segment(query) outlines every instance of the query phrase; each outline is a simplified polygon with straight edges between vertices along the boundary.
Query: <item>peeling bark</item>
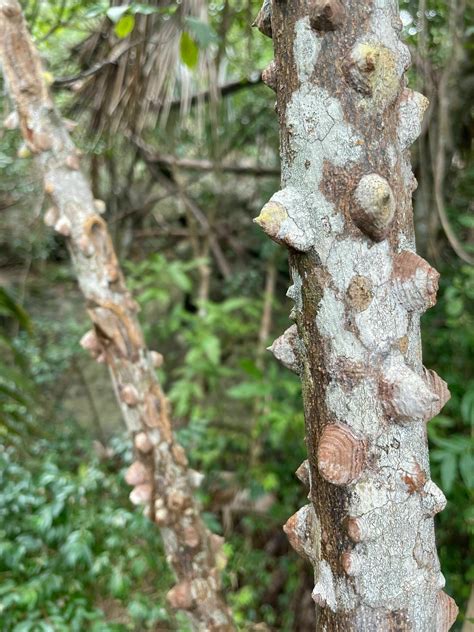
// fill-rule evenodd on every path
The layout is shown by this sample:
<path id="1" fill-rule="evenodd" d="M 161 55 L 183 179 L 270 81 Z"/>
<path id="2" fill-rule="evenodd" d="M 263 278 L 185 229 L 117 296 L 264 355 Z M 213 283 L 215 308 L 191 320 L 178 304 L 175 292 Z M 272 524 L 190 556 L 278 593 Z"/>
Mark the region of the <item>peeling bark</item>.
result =
<path id="1" fill-rule="evenodd" d="M 104 203 L 94 199 L 89 184 L 80 170 L 80 157 L 59 114 L 51 101 L 43 78 L 39 57 L 32 44 L 17 0 L 0 0 L 0 54 L 8 89 L 16 106 L 21 132 L 43 175 L 45 192 L 53 203 L 45 216 L 45 222 L 65 237 L 93 327 L 80 342 L 97 361 L 108 364 L 114 388 L 128 429 L 133 437 L 136 460 L 127 471 L 126 480 L 133 488 L 130 497 L 133 504 L 144 504 L 149 515 L 160 527 L 167 559 L 179 582 L 168 594 L 171 606 L 185 610 L 195 630 L 233 631 L 231 616 L 222 596 L 218 567 L 219 546 L 202 521 L 199 506 L 192 494 L 200 475 L 188 469 L 183 448 L 177 442 L 172 431 L 167 401 L 157 380 L 154 367 L 162 362 L 161 355 L 146 348 L 137 316 L 138 307 L 127 290 L 106 224 L 100 215 L 104 210 Z"/>
<path id="2" fill-rule="evenodd" d="M 269 3 L 264 4 L 257 24 L 262 32 L 274 38 L 275 60 L 268 72 L 277 94 L 282 164 L 282 189 L 274 194 L 255 221 L 276 242 L 287 247 L 293 284 L 288 292 L 295 304 L 291 314 L 296 323 L 270 348 L 279 361 L 301 375 L 305 415 L 308 462 L 298 469 L 297 476 L 310 487 L 311 504 L 298 511 L 284 526 L 293 547 L 313 564 L 315 573 L 314 601 L 317 605 L 318 631 L 379 631 L 441 632 L 450 628 L 458 612 L 453 600 L 441 591 L 444 584 L 436 552 L 433 516 L 444 507 L 446 499 L 430 478 L 425 422 L 438 413 L 449 397 L 445 382 L 422 366 L 419 316 L 435 302 L 439 274 L 415 253 L 411 194 L 416 185 L 410 166 L 408 148 L 418 136 L 428 100 L 406 87 L 405 73 L 410 63 L 409 51 L 398 37 L 401 27 L 396 0 L 349 1 L 345 0 L 273 0 L 269 17 Z"/>

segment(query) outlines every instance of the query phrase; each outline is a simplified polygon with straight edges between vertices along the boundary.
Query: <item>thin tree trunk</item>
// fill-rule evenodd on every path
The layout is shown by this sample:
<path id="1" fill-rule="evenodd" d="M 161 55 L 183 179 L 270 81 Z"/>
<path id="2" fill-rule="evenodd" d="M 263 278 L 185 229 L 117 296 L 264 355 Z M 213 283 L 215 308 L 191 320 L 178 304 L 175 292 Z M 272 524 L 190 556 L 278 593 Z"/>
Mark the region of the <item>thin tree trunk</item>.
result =
<path id="1" fill-rule="evenodd" d="M 90 185 L 81 172 L 79 156 L 58 113 L 51 102 L 42 75 L 41 64 L 27 31 L 19 3 L 15 0 L 0 0 L 0 54 L 9 91 L 17 107 L 21 130 L 27 145 L 34 154 L 44 178 L 44 188 L 53 205 L 45 214 L 45 221 L 66 238 L 80 287 L 87 301 L 87 310 L 94 327 L 80 342 L 98 359 L 108 364 L 112 380 L 128 429 L 133 436 L 136 458 L 126 475 L 127 482 L 135 487 L 129 496 L 134 504 L 146 504 L 151 519 L 159 525 L 163 538 L 167 559 L 179 582 L 168 594 L 170 605 L 186 611 L 195 630 L 234 630 L 230 615 L 222 595 L 217 561 L 220 539 L 208 531 L 202 521 L 198 504 L 192 490 L 200 476 L 188 468 L 185 454 L 172 433 L 167 401 L 156 378 L 154 366 L 161 356 L 146 348 L 136 314 L 138 307 L 126 289 L 124 281 L 106 224 L 100 214 L 104 204 L 93 199 Z"/>
<path id="2" fill-rule="evenodd" d="M 256 22 L 260 30 L 274 39 L 275 60 L 264 73 L 264 81 L 276 89 L 281 135 L 282 187 L 264 207 L 256 221 L 271 238 L 287 247 L 293 284 L 288 292 L 295 304 L 292 314 L 297 323 L 272 345 L 276 357 L 301 374 L 305 416 L 308 459 L 296 474 L 310 486 L 310 504 L 298 511 L 284 527 L 293 547 L 312 562 L 316 574 L 313 598 L 317 605 L 317 631 L 383 631 L 439 632 L 448 630 L 458 614 L 453 600 L 441 590 L 444 584 L 436 552 L 433 516 L 445 507 L 445 497 L 430 478 L 425 422 L 436 415 L 450 396 L 444 381 L 422 366 L 419 315 L 434 304 L 439 274 L 415 253 L 411 196 L 415 185 L 407 150 L 419 134 L 427 99 L 405 87 L 404 75 L 410 61 L 408 49 L 399 41 L 400 23 L 396 0 L 273 0 L 272 5 L 266 0 Z"/>
<path id="3" fill-rule="evenodd" d="M 255 365 L 258 371 L 262 372 L 264 368 L 264 358 L 266 350 L 266 346 L 270 333 L 272 318 L 272 312 L 277 276 L 277 269 L 275 257 L 271 256 L 267 263 L 265 281 L 265 286 L 263 296 L 263 305 L 259 331 L 255 361 Z M 258 418 L 268 415 L 271 394 L 267 393 L 261 397 L 257 396 L 254 401 L 251 429 L 250 466 L 254 467 L 258 464 L 261 454 L 262 442 L 258 432 Z"/>
<path id="4" fill-rule="evenodd" d="M 465 2 L 459 2 L 455 0 L 451 0 L 449 18 L 449 37 L 451 45 L 450 58 L 440 77 L 438 87 L 438 133 L 432 158 L 434 178 L 434 199 L 441 224 L 449 243 L 459 258 L 470 265 L 474 265 L 474 258 L 466 252 L 450 223 L 445 206 L 444 195 L 444 182 L 446 175 L 446 154 L 451 139 L 450 106 L 451 97 L 449 90 L 450 83 L 459 76 L 459 68 L 463 55 L 463 50 L 460 37 L 460 21 L 465 11 Z"/>

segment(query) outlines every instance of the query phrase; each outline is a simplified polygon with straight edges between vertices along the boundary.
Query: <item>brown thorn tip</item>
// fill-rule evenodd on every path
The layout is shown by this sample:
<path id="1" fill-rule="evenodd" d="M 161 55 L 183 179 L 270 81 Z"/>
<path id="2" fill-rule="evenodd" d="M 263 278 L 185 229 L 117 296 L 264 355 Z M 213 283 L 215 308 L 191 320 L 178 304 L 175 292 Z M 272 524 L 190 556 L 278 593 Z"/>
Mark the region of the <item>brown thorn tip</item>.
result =
<path id="1" fill-rule="evenodd" d="M 263 4 L 259 12 L 252 25 L 253 26 L 257 27 L 260 32 L 270 38 L 272 37 L 271 12 L 271 0 L 264 0 Z"/>
<path id="2" fill-rule="evenodd" d="M 342 553 L 341 558 L 341 564 L 343 569 L 348 576 L 353 576 L 357 575 L 360 571 L 360 560 L 358 554 L 351 550 L 347 550 Z"/>
<path id="3" fill-rule="evenodd" d="M 434 371 L 424 368 L 423 369 L 425 381 L 432 392 L 437 396 L 438 400 L 433 403 L 432 406 L 428 412 L 426 419 L 431 419 L 436 416 L 450 399 L 451 395 L 446 382 Z"/>
<path id="4" fill-rule="evenodd" d="M 321 474 L 325 479 L 334 484 L 339 485 L 348 484 L 358 479 L 365 465 L 366 455 L 366 449 L 365 442 L 358 438 L 348 426 L 344 424 L 331 424 L 325 427 L 321 436 L 318 449 L 318 467 Z"/>
<path id="5" fill-rule="evenodd" d="M 69 219 L 65 217 L 60 217 L 54 226 L 54 229 L 59 233 L 66 237 L 70 236 L 71 232 L 71 223 Z"/>
<path id="6" fill-rule="evenodd" d="M 310 472 L 309 463 L 307 459 L 305 459 L 298 468 L 295 473 L 298 479 L 308 488 L 310 487 Z"/>
<path id="7" fill-rule="evenodd" d="M 139 461 L 135 461 L 127 470 L 125 476 L 125 480 L 129 485 L 134 486 L 141 485 L 149 482 L 150 478 L 149 472 L 145 465 Z"/>
<path id="8" fill-rule="evenodd" d="M 136 449 L 145 454 L 151 452 L 153 445 L 147 434 L 144 432 L 140 432 L 135 435 L 134 440 L 134 444 Z"/>
<path id="9" fill-rule="evenodd" d="M 360 523 L 357 518 L 352 517 L 347 520 L 347 531 L 350 538 L 355 542 L 360 542 L 362 539 L 362 532 Z"/>
<path id="10" fill-rule="evenodd" d="M 136 388 L 133 384 L 127 384 L 120 388 L 120 399 L 128 406 L 132 407 L 138 404 L 140 399 L 139 394 Z"/>
<path id="11" fill-rule="evenodd" d="M 130 493 L 129 497 L 132 504 L 137 505 L 145 505 L 149 503 L 151 499 L 152 495 L 152 487 L 150 483 L 145 483 L 136 486 Z"/>
<path id="12" fill-rule="evenodd" d="M 98 338 L 94 330 L 93 329 L 86 332 L 82 337 L 80 341 L 80 346 L 85 350 L 89 352 L 93 358 L 97 358 L 100 354 L 102 350 L 102 348 Z"/>
<path id="13" fill-rule="evenodd" d="M 184 581 L 178 584 L 171 589 L 167 594 L 166 598 L 171 607 L 175 609 L 179 609 L 188 610 L 192 607 L 193 601 L 192 595 L 191 586 L 188 582 Z"/>
<path id="14" fill-rule="evenodd" d="M 79 170 L 80 166 L 80 162 L 79 157 L 75 154 L 71 154 L 66 157 L 65 161 L 65 165 L 71 170 Z"/>
<path id="15" fill-rule="evenodd" d="M 381 176 L 375 173 L 363 175 L 353 193 L 353 203 L 350 211 L 352 219 L 359 229 L 373 240 L 378 242 L 382 240 L 387 236 L 394 218 L 395 212 L 395 199 L 391 188 L 387 180 Z"/>
<path id="16" fill-rule="evenodd" d="M 154 367 L 156 368 L 160 368 L 163 364 L 164 362 L 164 358 L 162 354 L 156 351 L 150 351 L 150 358 Z"/>
<path id="17" fill-rule="evenodd" d="M 440 591 L 437 596 L 436 611 L 436 621 L 437 625 L 436 630 L 438 632 L 448 632 L 456 620 L 459 612 L 459 609 L 455 602 L 448 594 L 443 591 Z"/>
<path id="18" fill-rule="evenodd" d="M 433 268 L 422 258 L 410 251 L 403 251 L 395 256 L 393 268 L 393 281 L 396 293 L 401 304 L 405 306 L 408 310 L 418 312 L 424 312 L 436 303 L 436 297 L 438 286 L 439 273 Z"/>
<path id="19" fill-rule="evenodd" d="M 289 518 L 283 527 L 285 533 L 292 548 L 303 558 L 315 561 L 317 556 L 317 538 L 318 528 L 316 515 L 312 504 L 307 504 Z"/>
<path id="20" fill-rule="evenodd" d="M 285 367 L 297 374 L 301 373 L 301 362 L 300 358 L 301 354 L 300 349 L 300 342 L 296 325 L 291 325 L 282 335 L 278 337 L 268 349 L 279 362 Z"/>
<path id="21" fill-rule="evenodd" d="M 262 71 L 262 79 L 263 83 L 276 92 L 277 85 L 277 81 L 276 64 L 274 60 Z"/>

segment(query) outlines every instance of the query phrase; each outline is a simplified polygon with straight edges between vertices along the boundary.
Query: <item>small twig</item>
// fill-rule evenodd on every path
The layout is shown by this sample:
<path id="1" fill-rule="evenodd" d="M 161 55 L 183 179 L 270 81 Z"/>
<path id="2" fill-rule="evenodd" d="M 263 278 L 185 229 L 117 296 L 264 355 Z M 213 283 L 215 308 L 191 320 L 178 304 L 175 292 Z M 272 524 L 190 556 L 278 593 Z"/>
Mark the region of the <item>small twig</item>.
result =
<path id="1" fill-rule="evenodd" d="M 148 160 L 155 162 L 160 165 L 172 166 L 187 170 L 191 170 L 209 172 L 218 171 L 228 173 L 233 173 L 239 175 L 247 175 L 269 177 L 280 177 L 280 168 L 266 167 L 258 165 L 247 165 L 239 163 L 229 164 L 225 163 L 221 164 L 205 159 L 181 158 L 177 158 L 173 156 L 155 153 L 148 153 Z"/>
<path id="2" fill-rule="evenodd" d="M 176 183 L 172 178 L 168 177 L 161 171 L 156 163 L 148 160 L 148 156 L 143 147 L 143 143 L 128 132 L 126 135 L 134 141 L 138 148 L 143 159 L 147 165 L 150 171 L 157 181 L 162 183 L 167 190 L 178 193 L 183 203 L 195 218 L 200 226 L 209 234 L 209 239 L 210 247 L 222 276 L 226 279 L 231 276 L 231 269 L 216 237 L 213 232 L 205 214 L 196 203 L 185 191 L 180 190 Z"/>
<path id="3" fill-rule="evenodd" d="M 110 57 L 103 61 L 95 64 L 90 68 L 79 73 L 68 77 L 56 78 L 52 83 L 52 88 L 62 88 L 70 86 L 82 80 L 98 74 L 104 67 L 111 65 L 115 65 L 123 55 L 133 48 L 141 44 L 145 40 L 139 40 L 130 44 L 118 52 L 112 53 Z"/>

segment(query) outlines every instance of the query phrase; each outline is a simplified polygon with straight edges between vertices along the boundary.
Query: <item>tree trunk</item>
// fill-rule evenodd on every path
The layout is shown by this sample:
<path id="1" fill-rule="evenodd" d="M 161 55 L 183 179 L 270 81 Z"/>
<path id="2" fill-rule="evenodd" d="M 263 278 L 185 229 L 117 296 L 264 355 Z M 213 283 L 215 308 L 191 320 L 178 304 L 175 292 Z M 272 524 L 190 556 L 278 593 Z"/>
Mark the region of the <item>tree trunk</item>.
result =
<path id="1" fill-rule="evenodd" d="M 430 478 L 425 422 L 437 414 L 450 396 L 444 381 L 421 365 L 420 314 L 434 304 L 439 274 L 415 253 L 411 195 L 416 185 L 410 166 L 408 147 L 416 140 L 427 101 L 423 96 L 406 88 L 404 75 L 411 61 L 407 47 L 398 38 L 401 27 L 396 0 L 274 0 L 272 5 L 266 0 L 255 24 L 274 40 L 275 60 L 263 74 L 264 81 L 276 90 L 281 133 L 282 187 L 264 207 L 256 221 L 271 238 L 288 248 L 292 280 L 289 295 L 294 301 L 292 316 L 296 323 L 271 347 L 276 357 L 302 376 L 308 458 L 296 474 L 310 486 L 310 503 L 292 516 L 284 527 L 294 548 L 315 566 L 313 598 L 317 605 L 318 631 L 399 631 L 438 632 L 448 630 L 456 618 L 457 606 L 442 590 L 444 583 L 436 552 L 433 516 L 444 508 L 446 499 Z"/>
<path id="2" fill-rule="evenodd" d="M 172 433 L 167 401 L 156 378 L 155 367 L 162 359 L 159 353 L 147 351 L 136 313 L 138 307 L 127 290 L 106 224 L 100 213 L 104 210 L 102 202 L 94 199 L 88 182 L 80 170 L 80 158 L 57 111 L 49 98 L 39 59 L 27 31 L 19 3 L 15 0 L 0 0 L 0 54 L 9 91 L 17 108 L 21 131 L 42 172 L 45 192 L 53 204 L 45 215 L 45 222 L 65 237 L 93 327 L 80 342 L 99 361 L 107 363 L 126 424 L 133 437 L 136 457 L 126 476 L 127 482 L 134 487 L 130 495 L 132 503 L 146 505 L 150 517 L 161 529 L 167 559 L 179 582 L 168 594 L 169 604 L 188 613 L 194 630 L 234 630 L 230 614 L 222 596 L 219 577 L 220 537 L 209 532 L 202 521 L 199 506 L 193 495 L 193 488 L 199 483 L 200 475 L 188 468 L 185 454 Z"/>

